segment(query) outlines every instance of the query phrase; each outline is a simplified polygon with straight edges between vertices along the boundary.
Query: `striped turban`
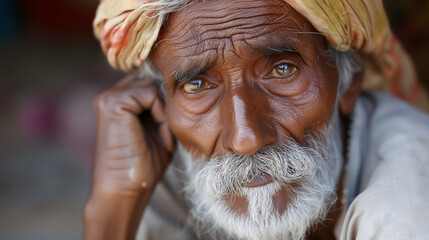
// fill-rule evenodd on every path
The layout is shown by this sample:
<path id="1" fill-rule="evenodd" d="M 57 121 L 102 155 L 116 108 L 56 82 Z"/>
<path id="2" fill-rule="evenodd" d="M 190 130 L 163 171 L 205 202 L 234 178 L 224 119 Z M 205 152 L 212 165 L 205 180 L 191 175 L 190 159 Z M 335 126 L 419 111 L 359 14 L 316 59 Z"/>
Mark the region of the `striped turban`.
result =
<path id="1" fill-rule="evenodd" d="M 332 47 L 340 51 L 346 51 L 352 48 L 357 49 L 369 56 L 369 62 L 366 67 L 363 87 L 368 90 L 377 89 L 382 89 L 415 104 L 420 105 L 427 101 L 417 82 L 413 64 L 399 43 L 391 32 L 386 14 L 383 7 L 382 0 L 283 0 L 310 21 L 317 31 L 323 34 Z M 163 24 L 167 14 L 157 10 L 170 7 L 170 12 L 178 9 L 179 5 L 172 9 L 170 2 L 188 3 L 192 0 L 101 0 L 94 21 L 94 29 L 96 37 L 100 40 L 103 51 L 106 55 L 110 64 L 115 68 L 128 72 L 137 69 L 147 58 Z"/>

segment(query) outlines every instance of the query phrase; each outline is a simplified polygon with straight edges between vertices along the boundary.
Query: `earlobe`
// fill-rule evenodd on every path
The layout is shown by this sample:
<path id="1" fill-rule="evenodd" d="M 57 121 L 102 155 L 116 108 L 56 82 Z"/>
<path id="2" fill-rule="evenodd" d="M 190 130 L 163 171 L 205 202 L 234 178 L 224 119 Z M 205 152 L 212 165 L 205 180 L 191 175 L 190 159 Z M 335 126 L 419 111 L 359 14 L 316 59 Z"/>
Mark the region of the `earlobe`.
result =
<path id="1" fill-rule="evenodd" d="M 361 88 L 363 79 L 364 71 L 362 71 L 355 75 L 355 76 L 351 85 L 347 91 L 340 97 L 339 108 L 340 114 L 344 116 L 345 116 L 349 115 L 352 111 L 358 98 L 361 91 Z"/>

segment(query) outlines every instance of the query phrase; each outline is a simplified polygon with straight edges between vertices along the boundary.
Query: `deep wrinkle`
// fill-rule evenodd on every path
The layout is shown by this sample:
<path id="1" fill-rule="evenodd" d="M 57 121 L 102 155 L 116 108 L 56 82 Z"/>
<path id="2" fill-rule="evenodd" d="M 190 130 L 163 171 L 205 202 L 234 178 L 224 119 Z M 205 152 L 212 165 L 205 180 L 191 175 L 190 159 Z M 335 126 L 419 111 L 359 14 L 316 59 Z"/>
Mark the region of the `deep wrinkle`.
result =
<path id="1" fill-rule="evenodd" d="M 257 35 L 250 38 L 243 38 L 243 40 L 235 40 L 240 43 L 248 45 L 252 55 L 256 55 L 263 54 L 268 57 L 286 52 L 292 52 L 299 55 L 304 63 L 307 63 L 305 59 L 300 56 L 309 56 L 307 49 L 302 47 L 302 43 L 294 37 L 289 37 L 279 36 L 273 32 L 266 34 Z M 216 59 L 226 54 L 222 54 L 222 48 L 208 48 L 201 52 L 189 47 L 192 50 L 187 51 L 188 47 L 183 48 L 180 44 L 177 48 L 179 48 L 187 54 L 182 54 L 179 58 L 186 58 L 187 62 L 179 62 L 179 66 L 173 70 L 169 76 L 180 75 L 176 73 L 186 73 L 192 71 L 196 68 L 204 69 L 205 70 L 215 65 Z M 233 44 L 230 44 L 234 48 L 230 51 L 238 56 L 237 51 Z M 284 27 L 282 27 L 272 29 L 275 31 L 280 30 Z M 207 44 L 207 42 L 203 42 L 203 44 Z M 191 74 L 184 74 L 185 76 Z M 185 79 L 191 79 L 190 78 L 183 78 Z M 200 71 L 201 74 L 204 71 Z M 215 39 L 210 39 L 211 41 Z"/>

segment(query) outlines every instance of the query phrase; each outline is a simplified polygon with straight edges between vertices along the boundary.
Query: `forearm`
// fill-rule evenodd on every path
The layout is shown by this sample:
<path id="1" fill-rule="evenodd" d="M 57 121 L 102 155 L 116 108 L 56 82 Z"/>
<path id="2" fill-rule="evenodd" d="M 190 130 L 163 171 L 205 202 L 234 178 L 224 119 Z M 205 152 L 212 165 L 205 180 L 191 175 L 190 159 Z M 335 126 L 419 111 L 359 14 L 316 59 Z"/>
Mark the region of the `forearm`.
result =
<path id="1" fill-rule="evenodd" d="M 110 194 L 93 194 L 85 207 L 84 213 L 85 227 L 85 240 L 129 240 L 134 239 L 137 231 L 142 214 L 150 198 L 151 191 L 146 191 L 141 197 L 137 198 L 132 197 L 114 196 Z"/>

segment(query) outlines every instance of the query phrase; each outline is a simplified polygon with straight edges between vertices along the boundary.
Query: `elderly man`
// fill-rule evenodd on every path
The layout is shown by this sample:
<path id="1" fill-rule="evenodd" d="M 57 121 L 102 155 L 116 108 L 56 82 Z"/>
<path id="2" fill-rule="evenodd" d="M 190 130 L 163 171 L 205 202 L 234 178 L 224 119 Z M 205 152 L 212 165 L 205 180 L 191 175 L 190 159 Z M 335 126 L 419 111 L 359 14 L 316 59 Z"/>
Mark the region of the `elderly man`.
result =
<path id="1" fill-rule="evenodd" d="M 429 117 L 408 105 L 385 94 L 361 92 L 362 83 L 367 86 L 383 83 L 387 86 L 413 80 L 412 67 L 398 44 L 391 35 L 381 1 L 311 0 L 216 0 L 194 1 L 186 0 L 136 1 L 103 0 L 100 5 L 95 22 L 95 31 L 111 64 L 118 69 L 140 72 L 140 77 L 130 75 L 99 95 L 95 103 L 98 117 L 97 145 L 92 194 L 85 208 L 86 239 L 133 239 L 136 235 L 140 239 L 429 239 L 429 164 Z"/>

